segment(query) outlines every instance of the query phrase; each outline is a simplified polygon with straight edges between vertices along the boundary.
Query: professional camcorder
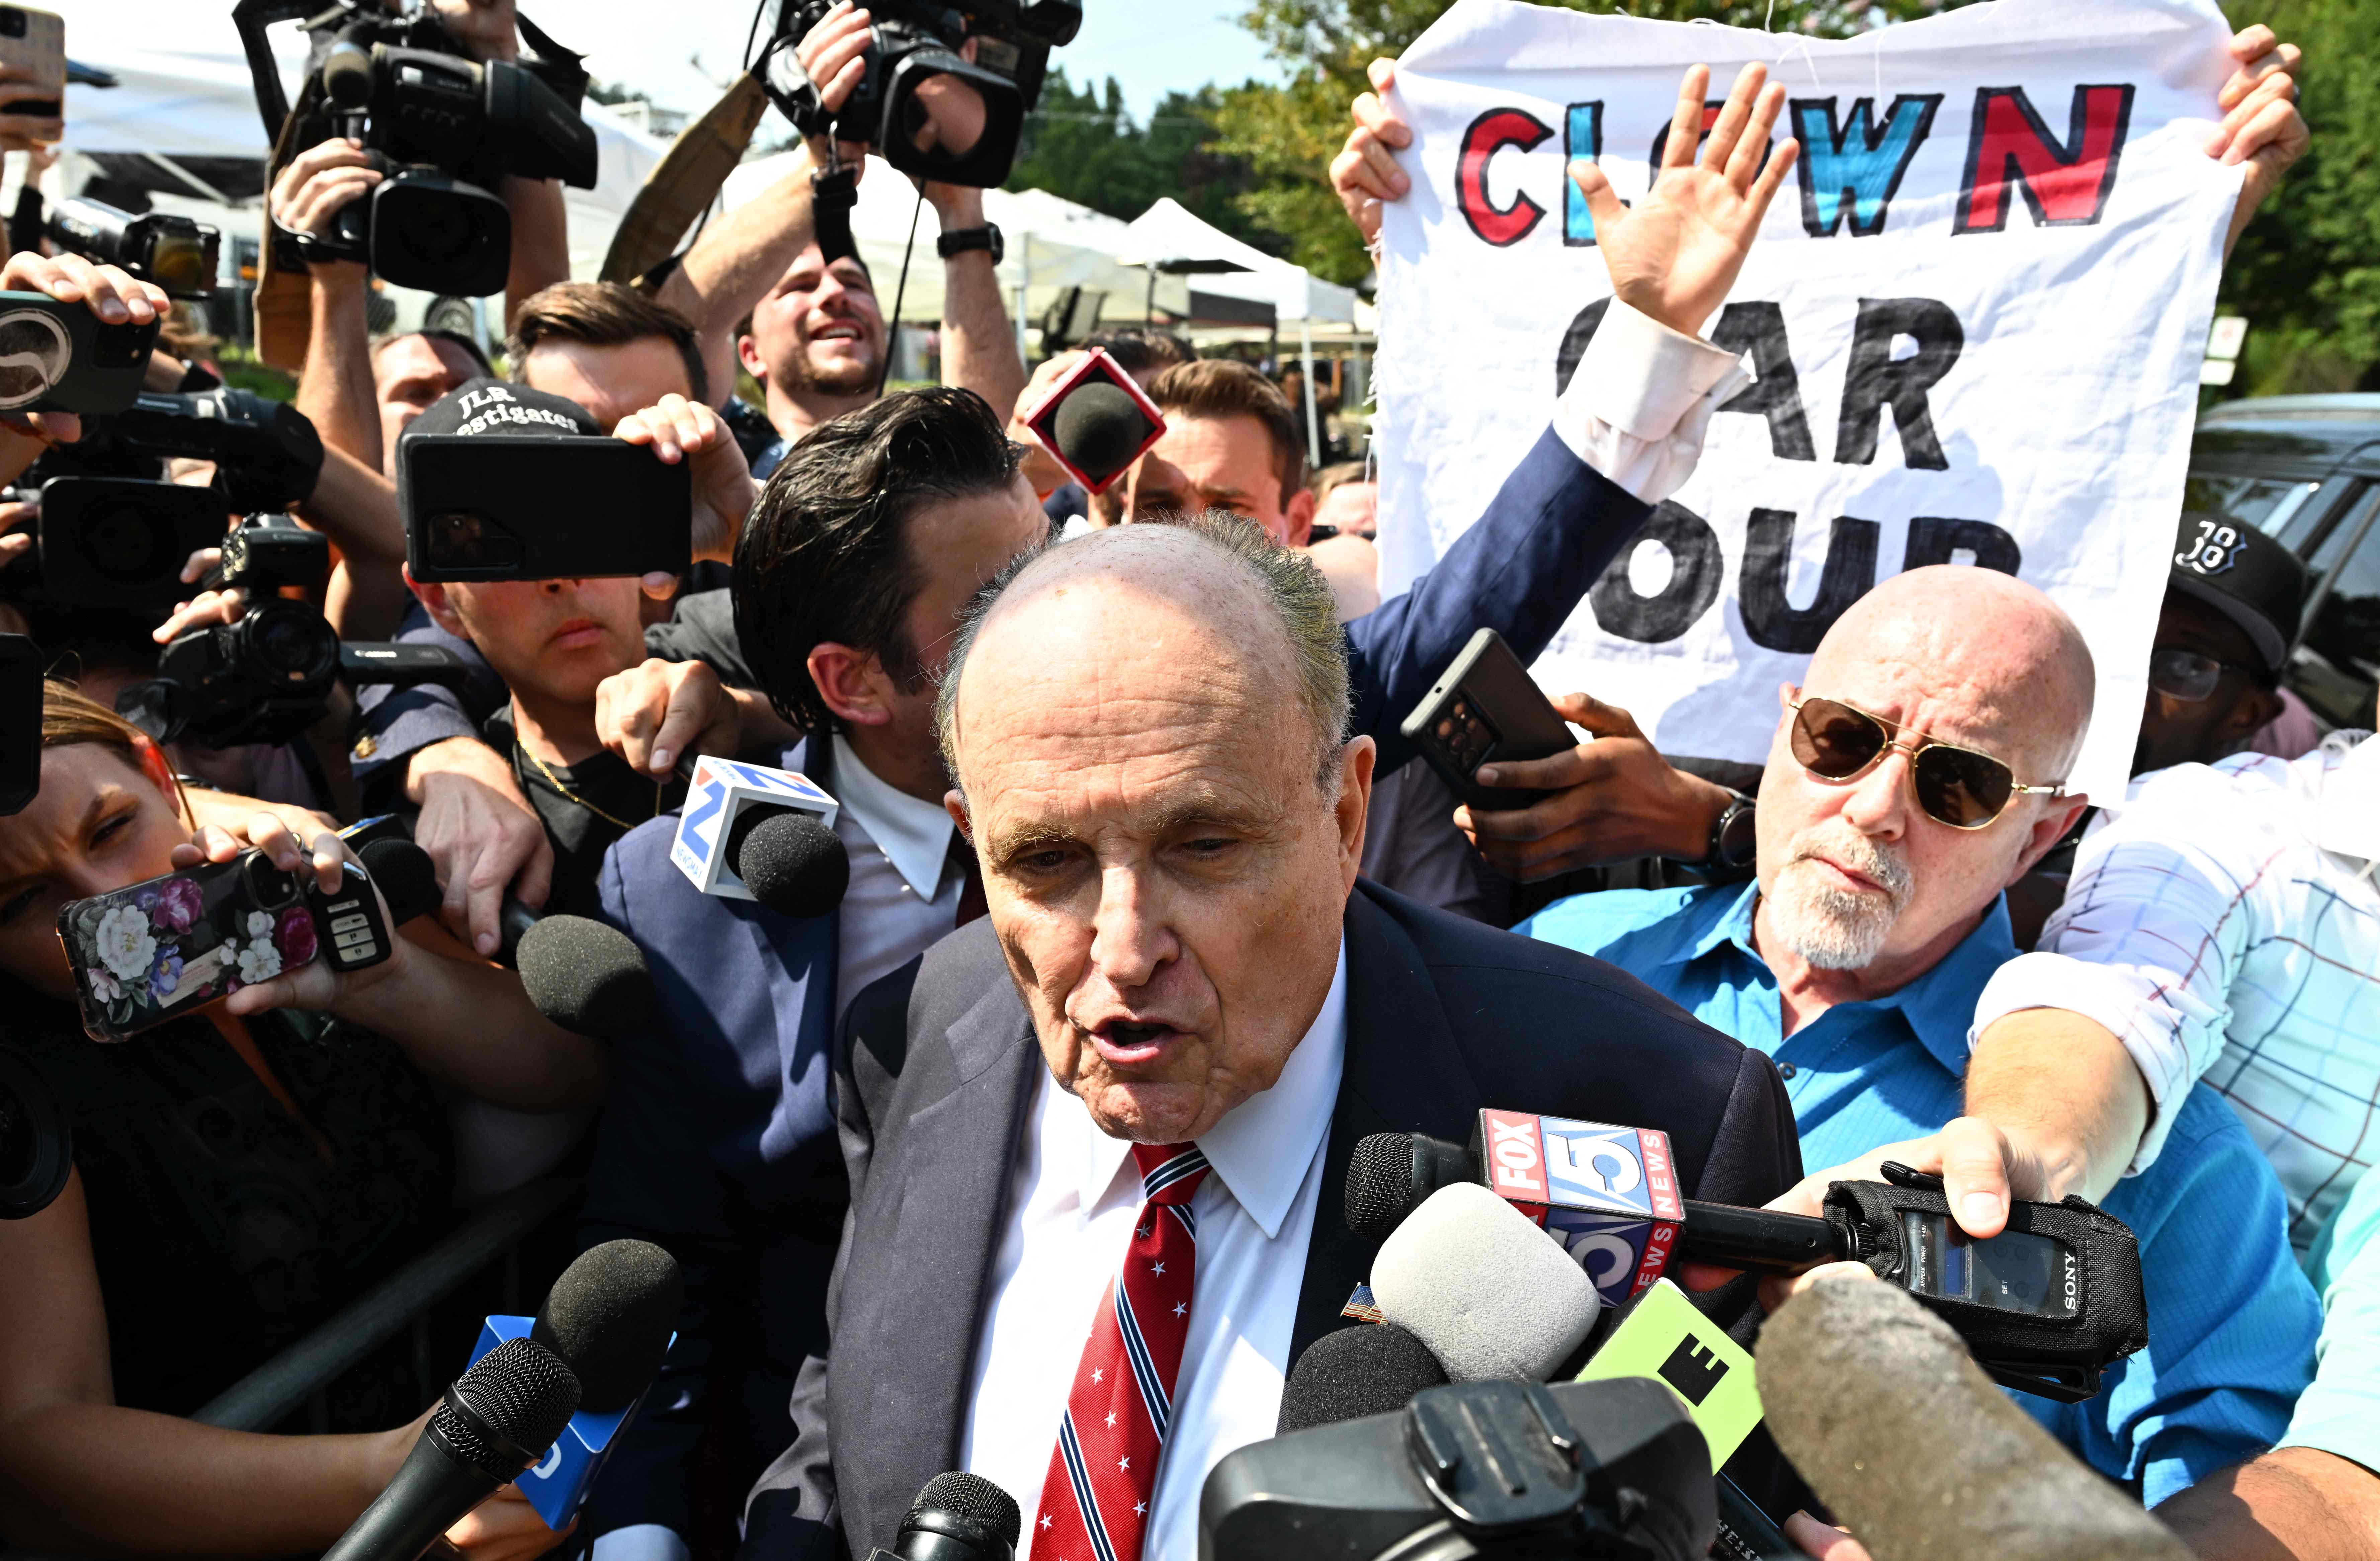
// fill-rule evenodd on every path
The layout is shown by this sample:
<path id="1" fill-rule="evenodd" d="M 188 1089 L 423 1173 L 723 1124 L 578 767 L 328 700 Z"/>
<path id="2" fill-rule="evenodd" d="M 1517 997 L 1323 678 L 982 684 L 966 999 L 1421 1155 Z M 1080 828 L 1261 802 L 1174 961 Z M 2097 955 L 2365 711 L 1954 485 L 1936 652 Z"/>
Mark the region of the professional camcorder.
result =
<path id="1" fill-rule="evenodd" d="M 193 551 L 223 543 L 232 515 L 281 511 L 310 495 L 319 478 L 323 446 L 310 421 L 294 408 L 239 389 L 222 388 L 190 395 L 140 395 L 130 409 L 111 418 L 87 420 L 81 441 L 55 446 L 29 471 L 22 486 L 40 492 L 42 576 L 50 596 L 67 604 L 139 607 L 169 605 L 190 593 L 179 574 Z M 211 484 L 196 486 L 163 481 L 164 460 L 176 457 L 210 460 L 216 469 Z M 327 556 L 317 551 L 315 575 L 281 583 L 313 584 L 327 567 Z"/>
<path id="2" fill-rule="evenodd" d="M 493 189 L 506 174 L 593 189 L 598 174 L 597 141 L 578 112 L 588 78 L 578 61 L 524 18 L 519 29 L 536 53 L 516 64 L 471 60 L 419 0 L 392 13 L 372 0 L 346 0 L 303 24 L 316 43 L 298 106 L 297 133 L 280 143 L 293 152 L 341 135 L 358 140 L 387 176 L 370 194 L 341 210 L 331 236 L 296 238 L 299 258 L 361 262 L 392 285 L 469 298 L 503 290 L 510 262 L 510 214 Z M 307 11 L 306 0 L 245 0 L 235 8 L 269 132 L 279 138 L 285 114 L 277 73 L 262 36 L 265 24 Z"/>
<path id="3" fill-rule="evenodd" d="M 155 212 L 137 215 L 88 197 L 61 201 L 49 210 L 45 231 L 52 243 L 101 264 L 114 264 L 136 278 L 152 283 L 175 298 L 206 298 L 214 291 L 219 264 L 221 230 L 187 217 Z"/>
<path id="4" fill-rule="evenodd" d="M 830 0 L 786 0 L 760 74 L 773 102 L 803 133 L 868 144 L 903 172 L 947 183 L 990 188 L 1003 183 L 1015 158 L 1026 113 L 1038 104 L 1050 49 L 1071 43 L 1082 22 L 1080 0 L 967 0 L 953 6 L 917 0 L 875 0 L 863 80 L 838 114 L 829 115 L 795 61 L 792 48 L 827 16 Z M 970 38 L 977 46 L 972 63 L 961 52 Z"/>
<path id="5" fill-rule="evenodd" d="M 468 672 L 461 658 L 443 647 L 397 643 L 342 642 L 318 609 L 307 603 L 275 597 L 252 606 L 235 623 L 198 628 L 173 640 L 159 655 L 156 678 L 128 686 L 116 701 L 117 711 L 162 743 L 186 738 L 211 748 L 289 742 L 323 718 L 335 683 L 409 686 L 431 682 L 458 689 Z M 226 560 L 240 552 L 240 567 L 217 571 L 226 583 L 259 589 L 292 582 L 274 571 L 295 564 L 301 553 L 283 532 L 298 530 L 274 518 L 258 518 L 225 540 Z"/>

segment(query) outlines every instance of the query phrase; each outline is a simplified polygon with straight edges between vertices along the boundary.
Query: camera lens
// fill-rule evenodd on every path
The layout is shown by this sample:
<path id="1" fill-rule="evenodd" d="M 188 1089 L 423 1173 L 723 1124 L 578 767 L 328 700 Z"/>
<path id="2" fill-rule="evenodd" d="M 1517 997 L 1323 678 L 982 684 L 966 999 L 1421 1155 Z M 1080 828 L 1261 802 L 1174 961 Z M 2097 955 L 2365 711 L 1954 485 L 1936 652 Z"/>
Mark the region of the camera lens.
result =
<path id="1" fill-rule="evenodd" d="M 172 296 L 188 297 L 211 291 L 215 279 L 211 247 L 197 236 L 160 235 L 153 244 L 146 269 L 152 280 Z"/>
<path id="2" fill-rule="evenodd" d="M 11 6 L 0 6 L 0 37 L 21 38 L 27 35 L 29 21 L 26 12 L 21 8 Z"/>
<path id="3" fill-rule="evenodd" d="M 249 645 L 257 659 L 268 672 L 286 679 L 298 681 L 322 669 L 326 663 L 336 656 L 336 642 L 325 622 L 302 607 L 285 611 L 270 609 L 253 617 L 249 634 Z"/>
<path id="4" fill-rule="evenodd" d="M 259 853 L 250 856 L 248 860 L 247 876 L 251 896 L 260 909 L 271 911 L 295 903 L 298 896 L 298 883 L 293 875 L 273 866 L 270 860 Z"/>

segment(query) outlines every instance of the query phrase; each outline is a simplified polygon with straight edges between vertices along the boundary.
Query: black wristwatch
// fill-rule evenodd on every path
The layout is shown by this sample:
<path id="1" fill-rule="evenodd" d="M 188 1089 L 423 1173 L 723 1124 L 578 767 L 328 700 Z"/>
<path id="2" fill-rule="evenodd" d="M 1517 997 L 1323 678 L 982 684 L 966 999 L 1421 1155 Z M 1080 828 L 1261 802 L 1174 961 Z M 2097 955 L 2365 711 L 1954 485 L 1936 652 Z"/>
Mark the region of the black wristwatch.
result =
<path id="1" fill-rule="evenodd" d="M 1755 799 L 1730 789 L 1730 801 L 1711 825 L 1704 860 L 1697 865 L 1714 871 L 1735 872 L 1752 865 L 1756 858 Z"/>
<path id="2" fill-rule="evenodd" d="M 947 261 L 960 254 L 979 250 L 988 251 L 995 267 L 1004 260 L 1004 238 L 998 225 L 988 223 L 978 227 L 945 231 L 937 239 L 937 250 L 941 259 Z"/>

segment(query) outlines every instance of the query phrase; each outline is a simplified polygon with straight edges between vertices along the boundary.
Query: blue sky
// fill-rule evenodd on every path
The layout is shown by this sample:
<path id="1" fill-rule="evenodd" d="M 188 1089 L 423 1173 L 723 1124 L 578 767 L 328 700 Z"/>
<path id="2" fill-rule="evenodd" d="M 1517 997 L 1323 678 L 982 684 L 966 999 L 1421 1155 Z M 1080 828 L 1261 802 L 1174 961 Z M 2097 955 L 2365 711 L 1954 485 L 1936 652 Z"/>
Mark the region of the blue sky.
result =
<path id="1" fill-rule="evenodd" d="M 1210 81 L 1233 86 L 1253 76 L 1276 80 L 1280 73 L 1253 36 L 1237 24 L 1246 0 L 1087 0 L 1085 25 L 1077 40 L 1056 56 L 1073 80 L 1098 82 L 1111 74 L 1120 81 L 1131 112 L 1144 117 L 1170 89 L 1193 89 Z"/>

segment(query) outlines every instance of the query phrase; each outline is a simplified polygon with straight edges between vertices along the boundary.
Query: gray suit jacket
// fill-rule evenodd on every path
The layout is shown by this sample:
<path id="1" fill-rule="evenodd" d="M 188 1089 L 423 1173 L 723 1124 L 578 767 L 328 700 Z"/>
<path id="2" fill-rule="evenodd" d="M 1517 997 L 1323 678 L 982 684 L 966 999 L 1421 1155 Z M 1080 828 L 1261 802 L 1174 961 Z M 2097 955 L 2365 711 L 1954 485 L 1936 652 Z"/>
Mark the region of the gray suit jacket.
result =
<path id="1" fill-rule="evenodd" d="M 835 1063 L 837 1120 L 852 1198 L 827 1301 L 832 1359 L 806 1362 L 792 1398 L 795 1439 L 756 1485 L 747 1510 L 745 1555 L 825 1560 L 892 1544 L 897 1524 L 927 1481 L 955 1465 L 987 1279 L 1008 1210 L 1012 1165 L 1041 1054 L 987 921 L 976 921 L 860 994 L 847 1013 Z M 1480 1108 L 1497 1106 L 1660 1128 L 1669 1134 L 1686 1196 L 1758 1205 L 1801 1177 L 1797 1133 L 1784 1087 L 1767 1058 L 1706 1027 L 1632 977 L 1599 960 L 1445 915 L 1360 880 L 1344 914 L 1348 979 L 1346 1058 L 1292 1341 L 1293 1361 L 1319 1335 L 1343 1325 L 1339 1311 L 1378 1250 L 1342 1220 L 1346 1164 L 1359 1138 L 1394 1129 L 1466 1140 Z"/>

